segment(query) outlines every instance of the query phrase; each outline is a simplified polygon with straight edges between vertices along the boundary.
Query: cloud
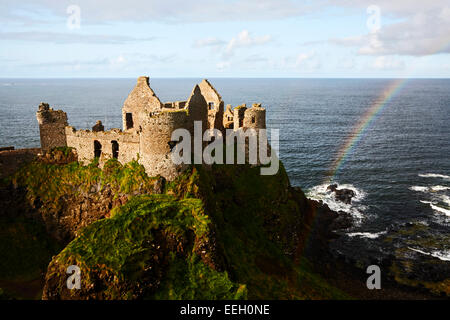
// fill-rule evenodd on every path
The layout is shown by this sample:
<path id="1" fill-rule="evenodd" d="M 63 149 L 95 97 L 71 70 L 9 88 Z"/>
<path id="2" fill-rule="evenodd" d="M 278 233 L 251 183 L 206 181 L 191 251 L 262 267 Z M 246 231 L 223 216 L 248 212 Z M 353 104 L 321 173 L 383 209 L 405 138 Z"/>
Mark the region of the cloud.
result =
<path id="1" fill-rule="evenodd" d="M 415 1 L 417 0 L 386 1 L 382 0 L 377 3 L 381 11 L 381 17 L 386 16 L 397 18 L 398 22 L 382 25 L 380 30 L 375 33 L 368 33 L 363 35 L 330 40 L 330 42 L 338 45 L 359 47 L 358 53 L 364 55 L 398 55 L 421 56 L 430 55 L 438 53 L 450 53 L 450 6 L 448 2 L 439 0 L 433 1 Z M 369 1 L 358 0 L 351 3 L 348 0 L 343 2 L 344 5 L 360 7 L 370 4 Z"/>
<path id="2" fill-rule="evenodd" d="M 248 31 L 249 30 L 242 30 L 237 36 L 232 38 L 228 43 L 226 47 L 224 52 L 225 56 L 232 56 L 237 48 L 248 47 L 256 46 L 265 44 L 271 41 L 272 39 L 271 35 L 266 35 L 259 37 L 252 37 Z"/>
<path id="3" fill-rule="evenodd" d="M 21 0 L 19 4 L 14 0 L 3 0 L 1 16 L 11 19 L 17 18 L 16 9 L 20 8 L 23 12 L 33 13 L 37 10 L 47 10 L 57 17 L 67 17 L 66 9 L 69 5 L 76 4 L 81 8 L 82 21 L 89 23 L 101 23 L 117 21 L 148 22 L 152 21 L 181 23 L 190 22 L 230 21 L 243 20 L 241 21 L 276 19 L 301 15 L 316 9 L 317 4 L 304 3 L 288 0 L 237 0 L 233 1 L 225 0 L 198 0 L 194 1 L 176 0 L 129 0 L 125 1 L 119 0 L 79 0 L 75 2 L 71 0 L 56 1 L 52 0 Z"/>
<path id="4" fill-rule="evenodd" d="M 392 56 L 381 56 L 376 58 L 371 66 L 372 68 L 380 70 L 401 70 L 405 69 L 405 65 L 404 61 L 398 59 Z"/>
<path id="5" fill-rule="evenodd" d="M 205 47 L 213 47 L 222 46 L 226 44 L 226 42 L 222 40 L 215 38 L 205 38 L 207 39 L 202 39 L 198 40 L 194 43 L 194 47 L 200 48 Z"/>
<path id="6" fill-rule="evenodd" d="M 336 67 L 339 69 L 351 70 L 357 68 L 357 64 L 354 58 L 349 57 L 345 57 L 341 59 L 338 62 Z"/>
<path id="7" fill-rule="evenodd" d="M 45 42 L 59 44 L 77 43 L 100 44 L 120 44 L 139 41 L 151 41 L 155 39 L 154 37 L 138 38 L 126 36 L 108 35 L 96 35 L 75 33 L 43 32 L 32 31 L 30 32 L 0 32 L 0 39 L 5 40 L 24 41 L 41 42 Z"/>
<path id="8" fill-rule="evenodd" d="M 316 53 L 313 50 L 312 52 L 306 53 L 301 53 L 297 55 L 294 65 L 295 68 L 300 68 L 304 70 L 316 70 L 321 68 L 321 63 L 319 58 Z"/>
<path id="9" fill-rule="evenodd" d="M 220 70 L 221 72 L 226 70 L 230 68 L 231 64 L 231 62 L 229 61 L 222 61 L 218 63 L 217 62 L 216 66 L 219 72 Z"/>
<path id="10" fill-rule="evenodd" d="M 40 63 L 28 64 L 27 67 L 40 67 L 44 68 L 51 67 L 73 67 L 77 69 L 88 67 L 116 67 L 146 65 L 164 65 L 167 63 L 176 61 L 176 54 L 164 55 L 134 53 L 126 53 L 111 57 L 80 60 L 81 59 L 62 61 L 56 61 Z"/>
<path id="11" fill-rule="evenodd" d="M 269 59 L 258 54 L 254 54 L 249 56 L 244 59 L 243 58 L 243 62 L 248 63 L 254 63 L 267 62 L 268 60 Z"/>

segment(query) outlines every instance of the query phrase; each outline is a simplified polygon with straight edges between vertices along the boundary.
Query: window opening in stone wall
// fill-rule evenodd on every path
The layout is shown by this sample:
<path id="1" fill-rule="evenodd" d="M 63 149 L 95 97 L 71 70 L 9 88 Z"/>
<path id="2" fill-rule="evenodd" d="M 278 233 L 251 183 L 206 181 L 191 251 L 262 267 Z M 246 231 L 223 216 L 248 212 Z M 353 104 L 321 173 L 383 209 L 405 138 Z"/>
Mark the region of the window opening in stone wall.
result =
<path id="1" fill-rule="evenodd" d="M 133 128 L 133 120 L 132 113 L 126 113 L 126 129 L 130 129 Z"/>
<path id="2" fill-rule="evenodd" d="M 101 156 L 102 150 L 102 146 L 100 142 L 96 140 L 94 140 L 94 157 L 99 158 Z"/>
<path id="3" fill-rule="evenodd" d="M 208 109 L 210 110 L 214 110 L 214 102 L 208 102 Z"/>
<path id="4" fill-rule="evenodd" d="M 112 142 L 111 140 L 112 148 L 112 154 L 113 158 L 118 159 L 119 153 L 119 145 L 117 141 L 113 140 Z"/>

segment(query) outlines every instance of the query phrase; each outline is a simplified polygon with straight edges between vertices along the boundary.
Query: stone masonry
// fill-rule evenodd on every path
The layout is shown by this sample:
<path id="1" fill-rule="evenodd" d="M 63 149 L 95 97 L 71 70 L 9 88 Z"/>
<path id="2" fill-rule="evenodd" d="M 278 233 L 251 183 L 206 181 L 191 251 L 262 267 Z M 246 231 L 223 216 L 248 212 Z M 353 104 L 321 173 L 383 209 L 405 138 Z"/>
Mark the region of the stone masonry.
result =
<path id="1" fill-rule="evenodd" d="M 150 86 L 148 77 L 139 77 L 136 85 L 125 101 L 122 109 L 123 129 L 113 129 L 105 131 L 102 123 L 98 120 L 91 130 L 78 130 L 68 125 L 66 113 L 60 110 L 54 110 L 45 103 L 41 103 L 37 112 L 37 119 L 39 123 L 42 150 L 47 151 L 55 147 L 66 146 L 75 148 L 77 152 L 79 161 L 86 164 L 97 157 L 101 166 L 109 159 L 116 158 L 124 164 L 135 159 L 143 165 L 148 175 L 153 176 L 160 175 L 169 180 L 174 180 L 184 169 L 186 165 L 176 165 L 172 162 L 171 153 L 176 142 L 170 140 L 172 133 L 175 129 L 182 128 L 187 129 L 194 138 L 194 121 L 202 121 L 202 130 L 211 129 L 219 129 L 225 136 L 225 129 L 244 130 L 249 128 L 262 129 L 266 127 L 265 120 L 265 109 L 259 104 L 254 104 L 251 109 L 243 105 L 232 109 L 231 105 L 227 105 L 227 109 L 224 113 L 224 102 L 219 94 L 207 79 L 195 86 L 188 100 L 162 103 Z"/>

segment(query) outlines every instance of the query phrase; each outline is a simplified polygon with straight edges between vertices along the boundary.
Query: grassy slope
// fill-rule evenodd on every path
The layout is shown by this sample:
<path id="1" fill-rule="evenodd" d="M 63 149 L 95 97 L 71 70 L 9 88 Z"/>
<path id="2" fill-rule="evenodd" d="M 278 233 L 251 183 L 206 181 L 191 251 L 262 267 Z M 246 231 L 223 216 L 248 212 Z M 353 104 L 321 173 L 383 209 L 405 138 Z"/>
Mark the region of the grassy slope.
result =
<path id="1" fill-rule="evenodd" d="M 232 298 L 281 299 L 312 299 L 347 298 L 343 293 L 331 286 L 311 271 L 308 262 L 303 258 L 296 264 L 282 252 L 295 246 L 295 238 L 286 237 L 290 230 L 302 220 L 302 199 L 293 199 L 287 188 L 289 183 L 284 168 L 275 176 L 261 176 L 258 168 L 243 166 L 218 166 L 210 170 L 195 167 L 167 186 L 165 195 L 150 195 L 134 197 L 129 203 L 115 210 L 111 218 L 100 220 L 85 228 L 80 236 L 71 242 L 51 263 L 47 275 L 50 285 L 57 289 L 62 297 L 71 298 L 64 293 L 67 265 L 76 264 L 85 270 L 82 287 L 86 290 L 84 294 L 106 299 L 123 299 L 139 297 L 162 299 L 228 299 Z M 85 168 L 74 162 L 68 165 L 60 166 L 33 164 L 16 175 L 14 182 L 27 188 L 30 200 L 39 197 L 44 204 L 54 203 L 66 193 L 86 188 L 95 183 L 109 184 L 118 192 L 128 192 L 138 188 L 143 189 L 153 180 L 145 175 L 136 163 L 123 167 L 113 162 L 102 171 L 93 164 Z M 214 265 L 198 251 L 210 240 L 214 240 L 218 263 Z"/>

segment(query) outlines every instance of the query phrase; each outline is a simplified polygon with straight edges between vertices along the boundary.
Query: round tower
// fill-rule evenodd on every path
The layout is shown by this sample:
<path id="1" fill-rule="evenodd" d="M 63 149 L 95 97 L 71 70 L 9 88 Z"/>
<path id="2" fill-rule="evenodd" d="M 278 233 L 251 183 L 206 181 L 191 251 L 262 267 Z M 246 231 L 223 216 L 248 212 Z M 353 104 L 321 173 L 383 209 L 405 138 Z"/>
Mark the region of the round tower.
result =
<path id="1" fill-rule="evenodd" d="M 243 122 L 243 127 L 247 129 L 250 128 L 258 130 L 259 129 L 266 129 L 266 112 L 265 108 L 261 108 L 261 104 L 253 104 L 253 106 L 252 107 L 245 110 Z"/>

